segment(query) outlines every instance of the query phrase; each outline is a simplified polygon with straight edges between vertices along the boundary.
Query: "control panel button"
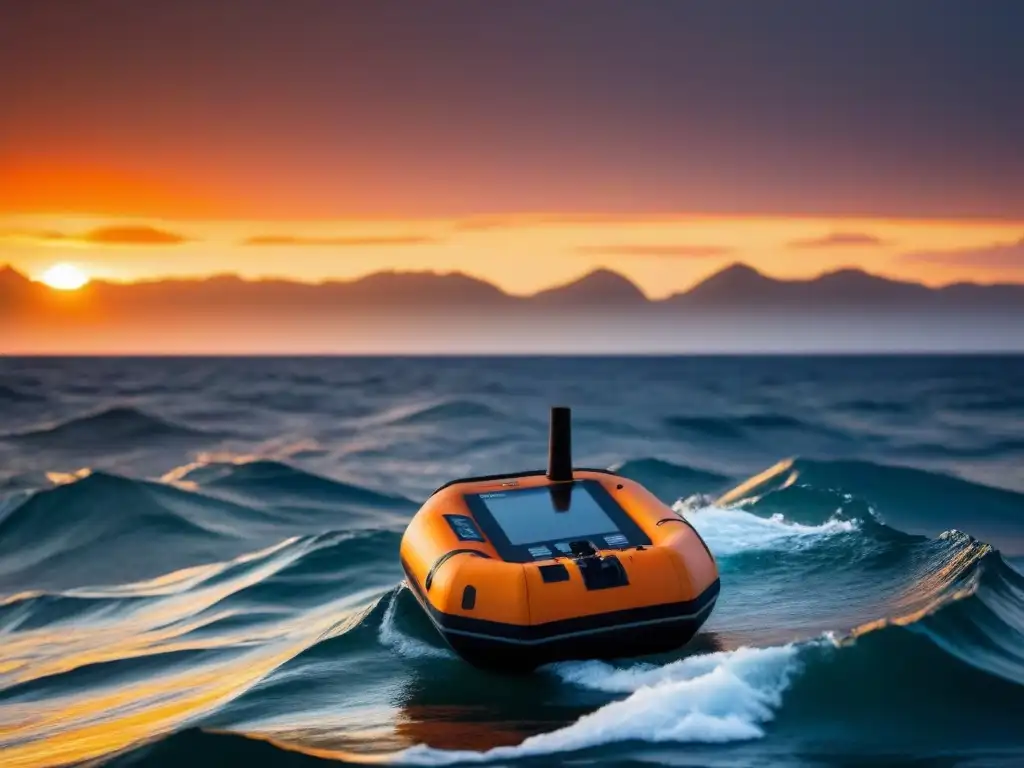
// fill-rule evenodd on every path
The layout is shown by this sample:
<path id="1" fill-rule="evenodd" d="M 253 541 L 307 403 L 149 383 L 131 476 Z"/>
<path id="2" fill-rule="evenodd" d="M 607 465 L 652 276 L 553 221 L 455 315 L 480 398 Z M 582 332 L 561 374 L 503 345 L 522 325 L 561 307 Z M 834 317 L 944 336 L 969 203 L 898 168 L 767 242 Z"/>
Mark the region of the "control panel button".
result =
<path id="1" fill-rule="evenodd" d="M 483 535 L 477 527 L 473 519 L 467 516 L 450 514 L 443 516 L 455 534 L 460 541 L 466 541 L 485 542 Z"/>
<path id="2" fill-rule="evenodd" d="M 566 567 L 561 564 L 545 565 L 537 567 L 544 582 L 549 583 L 569 581 L 569 573 Z"/>

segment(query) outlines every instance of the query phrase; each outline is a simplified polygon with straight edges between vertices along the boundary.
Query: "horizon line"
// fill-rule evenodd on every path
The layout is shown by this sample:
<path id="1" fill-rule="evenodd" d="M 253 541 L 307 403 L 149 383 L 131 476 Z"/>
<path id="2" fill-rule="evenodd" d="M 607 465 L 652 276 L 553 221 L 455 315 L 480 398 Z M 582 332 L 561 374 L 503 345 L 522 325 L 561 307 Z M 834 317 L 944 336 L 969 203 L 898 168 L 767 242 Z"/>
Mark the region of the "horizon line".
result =
<path id="1" fill-rule="evenodd" d="M 653 298 L 632 279 L 619 270 L 604 266 L 593 267 L 580 272 L 570 280 L 553 283 L 529 293 L 512 293 L 486 278 L 475 276 L 463 270 L 378 269 L 352 278 L 327 278 L 317 281 L 274 275 L 247 277 L 235 272 L 214 272 L 203 275 L 171 275 L 133 280 L 91 279 L 80 290 L 86 289 L 91 285 L 103 285 L 125 287 L 171 283 L 205 283 L 220 279 L 229 279 L 248 285 L 276 283 L 317 288 L 353 284 L 377 275 L 411 276 L 461 277 L 483 283 L 511 298 L 531 298 L 547 291 L 570 286 L 596 274 L 608 273 L 632 285 L 648 302 L 657 303 L 688 293 L 711 278 L 737 268 L 745 269 L 774 282 L 791 284 L 813 282 L 822 278 L 843 273 L 855 273 L 898 284 L 919 286 L 931 290 L 941 290 L 949 287 L 971 285 L 982 287 L 1013 286 L 1024 288 L 1024 281 L 989 281 L 959 280 L 933 285 L 918 281 L 892 277 L 881 271 L 872 271 L 853 265 L 822 270 L 810 277 L 798 278 L 777 277 L 742 260 L 733 260 L 698 279 L 687 288 L 668 295 L 660 299 Z M 7 261 L 0 265 L 0 272 L 10 271 L 36 286 L 49 288 L 44 281 L 29 276 Z"/>
<path id="2" fill-rule="evenodd" d="M 179 353 L 175 352 L 117 353 L 0 353 L 0 359 L 15 360 L 136 359 L 187 360 L 198 359 L 426 359 L 434 358 L 453 359 L 582 358 L 612 359 L 629 358 L 669 359 L 690 358 L 749 358 L 804 357 L 827 358 L 906 357 L 940 357 L 945 358 L 968 357 L 1024 357 L 1024 349 L 994 350 L 935 350 L 905 349 L 907 350 L 843 351 L 784 350 L 751 352 L 646 352 L 624 353 L 539 351 L 535 352 L 511 352 L 499 354 L 466 352 L 408 352 L 354 353 L 334 352 L 312 353 L 260 352 Z"/>

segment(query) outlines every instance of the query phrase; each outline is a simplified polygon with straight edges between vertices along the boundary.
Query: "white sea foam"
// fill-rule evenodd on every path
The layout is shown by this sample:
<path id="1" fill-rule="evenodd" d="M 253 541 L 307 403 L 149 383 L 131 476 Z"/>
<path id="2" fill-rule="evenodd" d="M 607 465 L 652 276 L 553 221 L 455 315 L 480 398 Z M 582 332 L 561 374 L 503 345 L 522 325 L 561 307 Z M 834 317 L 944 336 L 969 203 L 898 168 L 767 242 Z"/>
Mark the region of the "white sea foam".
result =
<path id="1" fill-rule="evenodd" d="M 766 648 L 746 648 L 686 658 L 664 666 L 641 665 L 619 668 L 597 661 L 559 663 L 547 669 L 567 682 L 593 689 L 630 694 L 625 698 L 608 704 L 561 729 L 528 738 L 519 745 L 498 747 L 484 752 L 441 750 L 419 745 L 393 755 L 395 761 L 423 765 L 444 765 L 462 762 L 480 762 L 559 753 L 623 741 L 720 743 L 763 738 L 763 726 L 772 719 L 798 666 L 799 645 L 790 645 Z"/>
<path id="2" fill-rule="evenodd" d="M 455 656 L 445 649 L 428 644 L 402 633 L 397 627 L 396 614 L 399 592 L 395 591 L 391 597 L 378 631 L 378 639 L 381 644 L 408 658 L 440 658 L 451 659 Z"/>
<path id="3" fill-rule="evenodd" d="M 711 506 L 695 510 L 687 506 L 685 502 L 677 502 L 672 508 L 691 522 L 716 556 L 725 556 L 751 550 L 803 548 L 823 538 L 858 530 L 859 522 L 855 520 L 830 520 L 818 525 L 806 525 L 786 520 L 782 514 L 775 514 L 768 518 L 758 516 L 740 509 Z"/>

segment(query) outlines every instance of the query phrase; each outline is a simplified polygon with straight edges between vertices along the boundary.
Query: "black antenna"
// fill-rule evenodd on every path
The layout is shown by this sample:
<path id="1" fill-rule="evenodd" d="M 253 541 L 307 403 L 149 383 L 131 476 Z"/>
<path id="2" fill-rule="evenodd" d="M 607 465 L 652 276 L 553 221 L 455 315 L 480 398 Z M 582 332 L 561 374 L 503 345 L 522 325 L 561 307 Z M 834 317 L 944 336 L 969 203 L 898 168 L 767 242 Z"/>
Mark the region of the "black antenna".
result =
<path id="1" fill-rule="evenodd" d="M 547 478 L 552 481 L 571 481 L 573 477 L 571 442 L 571 410 L 567 407 L 552 407 L 550 415 L 549 450 Z"/>

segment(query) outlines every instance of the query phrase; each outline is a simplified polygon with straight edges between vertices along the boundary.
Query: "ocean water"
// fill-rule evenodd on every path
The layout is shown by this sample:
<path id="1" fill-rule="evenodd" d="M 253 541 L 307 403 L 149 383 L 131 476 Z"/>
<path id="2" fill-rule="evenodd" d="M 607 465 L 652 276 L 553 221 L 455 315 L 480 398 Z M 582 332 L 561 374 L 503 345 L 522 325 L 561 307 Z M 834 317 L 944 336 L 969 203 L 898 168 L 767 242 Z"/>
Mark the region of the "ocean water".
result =
<path id="1" fill-rule="evenodd" d="M 703 358 L 0 359 L 0 766 L 329 766 L 333 761 L 431 765 L 1024 765 L 1024 357 Z M 565 662 L 512 678 L 477 671 L 448 652 L 403 584 L 397 549 L 404 526 L 433 488 L 457 476 L 543 468 L 550 405 L 573 407 L 575 464 L 610 467 L 639 480 L 698 528 L 720 561 L 722 597 L 702 632 L 679 653 L 641 659 Z"/>

